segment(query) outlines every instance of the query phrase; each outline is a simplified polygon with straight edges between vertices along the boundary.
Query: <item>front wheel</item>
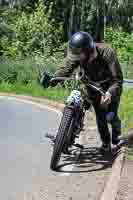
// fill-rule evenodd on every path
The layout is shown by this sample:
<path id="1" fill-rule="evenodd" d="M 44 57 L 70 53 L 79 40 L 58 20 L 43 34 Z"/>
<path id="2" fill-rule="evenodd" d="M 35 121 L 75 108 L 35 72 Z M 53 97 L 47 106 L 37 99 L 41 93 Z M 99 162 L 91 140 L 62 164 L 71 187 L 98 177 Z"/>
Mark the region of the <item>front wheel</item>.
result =
<path id="1" fill-rule="evenodd" d="M 70 128 L 73 117 L 74 109 L 73 111 L 72 107 L 67 107 L 67 105 L 64 109 L 63 115 L 61 121 L 57 134 L 53 150 L 52 158 L 51 159 L 50 167 L 53 171 L 54 170 L 57 168 L 57 165 L 60 159 L 61 155 L 61 154 L 63 151 L 63 149 L 67 140 L 68 133 Z"/>

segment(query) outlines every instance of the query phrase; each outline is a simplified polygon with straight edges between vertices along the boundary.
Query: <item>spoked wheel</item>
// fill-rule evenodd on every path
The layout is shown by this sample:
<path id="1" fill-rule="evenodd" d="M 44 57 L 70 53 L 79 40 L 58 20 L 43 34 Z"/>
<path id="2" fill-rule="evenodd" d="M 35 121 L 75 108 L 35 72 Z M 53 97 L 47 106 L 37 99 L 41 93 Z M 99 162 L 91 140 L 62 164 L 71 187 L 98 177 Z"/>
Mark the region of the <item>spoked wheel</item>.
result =
<path id="1" fill-rule="evenodd" d="M 61 155 L 61 154 L 63 151 L 63 149 L 66 145 L 67 138 L 70 127 L 72 122 L 74 110 L 70 107 L 67 107 L 67 105 L 64 109 L 63 115 L 61 121 L 57 134 L 55 141 L 55 142 L 52 155 L 50 166 L 51 169 L 54 170 L 57 168 L 57 165 L 60 159 Z"/>

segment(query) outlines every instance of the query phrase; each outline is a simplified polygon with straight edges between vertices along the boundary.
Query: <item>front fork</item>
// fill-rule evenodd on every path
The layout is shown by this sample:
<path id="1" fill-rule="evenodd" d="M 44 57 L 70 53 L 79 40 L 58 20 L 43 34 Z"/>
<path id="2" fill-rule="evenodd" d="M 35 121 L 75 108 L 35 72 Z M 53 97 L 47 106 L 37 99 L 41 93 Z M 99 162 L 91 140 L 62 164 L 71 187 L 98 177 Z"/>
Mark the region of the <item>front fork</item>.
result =
<path id="1" fill-rule="evenodd" d="M 75 143 L 75 139 L 79 137 L 80 132 L 83 130 L 84 124 L 85 110 L 84 112 L 83 108 L 78 107 L 76 108 L 75 109 L 74 114 L 74 118 L 72 131 L 70 141 L 71 145 L 74 145 Z"/>

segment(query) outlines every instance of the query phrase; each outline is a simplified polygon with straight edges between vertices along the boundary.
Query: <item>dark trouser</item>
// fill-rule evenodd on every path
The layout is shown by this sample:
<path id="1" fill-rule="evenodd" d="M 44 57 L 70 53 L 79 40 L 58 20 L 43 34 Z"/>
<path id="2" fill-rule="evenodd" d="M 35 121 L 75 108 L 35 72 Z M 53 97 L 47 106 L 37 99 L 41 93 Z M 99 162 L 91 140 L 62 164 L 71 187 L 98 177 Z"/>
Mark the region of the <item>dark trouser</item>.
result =
<path id="1" fill-rule="evenodd" d="M 94 102 L 93 106 L 95 110 L 96 115 L 96 119 L 98 130 L 99 131 L 102 142 L 107 144 L 111 142 L 110 131 L 109 133 L 108 123 L 110 123 L 112 128 L 112 140 L 115 139 L 113 140 L 117 139 L 118 136 L 121 135 L 121 121 L 118 116 L 118 110 L 120 99 L 116 100 L 118 101 L 112 102 L 110 105 L 109 104 L 107 109 L 103 108 L 100 104 L 95 104 Z"/>

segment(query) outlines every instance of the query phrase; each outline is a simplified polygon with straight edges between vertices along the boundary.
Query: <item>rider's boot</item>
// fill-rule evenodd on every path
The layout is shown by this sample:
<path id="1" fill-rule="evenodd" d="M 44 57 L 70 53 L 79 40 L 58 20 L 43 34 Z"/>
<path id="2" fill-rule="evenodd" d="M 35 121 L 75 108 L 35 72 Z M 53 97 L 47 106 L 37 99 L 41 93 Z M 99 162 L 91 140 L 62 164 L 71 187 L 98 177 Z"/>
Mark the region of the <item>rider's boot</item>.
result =
<path id="1" fill-rule="evenodd" d="M 112 137 L 112 144 L 114 145 L 118 145 L 120 143 L 120 139 L 119 136 L 115 136 L 117 137 Z"/>
<path id="2" fill-rule="evenodd" d="M 108 143 L 109 144 L 103 143 L 100 149 L 100 152 L 103 153 L 111 153 L 112 149 L 111 150 L 111 145 L 112 144 Z"/>

